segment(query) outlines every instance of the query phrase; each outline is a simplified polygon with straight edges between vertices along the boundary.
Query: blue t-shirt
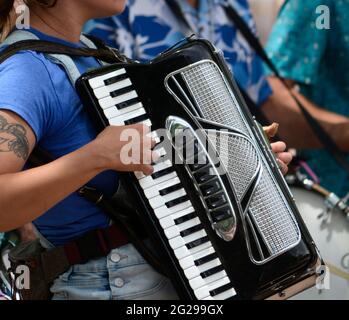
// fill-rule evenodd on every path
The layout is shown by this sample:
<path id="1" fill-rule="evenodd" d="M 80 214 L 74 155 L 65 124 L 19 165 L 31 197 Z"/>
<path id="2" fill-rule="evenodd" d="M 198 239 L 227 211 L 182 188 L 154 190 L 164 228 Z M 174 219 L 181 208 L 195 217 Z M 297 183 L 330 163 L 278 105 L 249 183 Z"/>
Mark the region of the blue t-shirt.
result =
<path id="1" fill-rule="evenodd" d="M 62 67 L 51 62 L 42 54 L 31 51 L 23 51 L 13 56 L 0 65 L 0 109 L 9 110 L 17 114 L 27 122 L 34 132 L 38 145 L 56 157 L 60 157 L 76 150 L 93 140 L 96 136 L 96 132 L 79 98 L 66 73 Z M 34 223 L 39 231 L 51 242 L 55 245 L 60 245 L 93 229 L 108 226 L 109 218 L 97 207 L 75 193 L 73 193 L 39 218 Z M 116 172 L 107 171 L 94 178 L 89 184 L 95 186 L 109 196 L 116 192 L 118 177 Z M 81 74 L 90 69 L 101 67 L 99 63 L 93 58 L 75 58 L 75 62 Z M 75 47 L 83 45 L 66 42 L 43 34 L 35 30 L 29 30 L 41 39 L 65 44 Z"/>
<path id="2" fill-rule="evenodd" d="M 188 0 L 172 0 L 178 2 L 186 19 L 190 23 L 191 29 L 175 15 L 164 0 L 129 0 L 125 10 L 121 15 L 92 21 L 86 26 L 86 31 L 102 39 L 111 46 L 116 47 L 128 56 L 141 61 L 150 60 L 185 37 L 195 33 L 198 37 L 207 39 L 223 52 L 227 62 L 233 71 L 235 79 L 257 104 L 262 104 L 272 93 L 265 77 L 261 60 L 249 45 L 228 16 L 224 8 L 227 2 L 232 5 L 256 34 L 256 27 L 247 0 L 200 0 L 197 10 L 189 5 Z"/>

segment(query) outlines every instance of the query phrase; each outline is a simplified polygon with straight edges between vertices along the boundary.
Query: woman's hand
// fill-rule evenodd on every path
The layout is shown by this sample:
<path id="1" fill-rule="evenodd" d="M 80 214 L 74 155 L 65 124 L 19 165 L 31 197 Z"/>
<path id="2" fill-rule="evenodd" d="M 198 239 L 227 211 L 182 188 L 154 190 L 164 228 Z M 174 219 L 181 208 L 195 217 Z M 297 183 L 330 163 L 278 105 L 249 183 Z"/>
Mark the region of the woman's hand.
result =
<path id="1" fill-rule="evenodd" d="M 292 160 L 293 156 L 290 152 L 286 152 L 286 144 L 283 142 L 276 142 L 271 144 L 272 151 L 276 154 L 276 159 L 283 174 L 284 175 L 286 175 L 288 171 L 288 166 Z"/>
<path id="2" fill-rule="evenodd" d="M 280 141 L 280 142 L 271 143 L 271 147 L 273 152 L 275 153 L 277 161 L 281 170 L 284 175 L 286 175 L 288 171 L 288 166 L 292 160 L 293 156 L 290 152 L 286 152 L 287 147 L 285 143 Z M 278 124 L 274 123 L 272 125 L 263 128 L 265 132 L 269 139 L 274 137 L 277 133 L 279 126 Z"/>
<path id="3" fill-rule="evenodd" d="M 135 124 L 137 125 L 123 126 L 110 126 L 103 130 L 91 144 L 94 148 L 94 152 L 99 158 L 101 167 L 106 170 L 125 171 L 133 172 L 138 171 L 142 172 L 146 175 L 150 175 L 153 171 L 152 162 L 156 157 L 156 153 L 151 150 L 155 144 L 154 140 L 150 136 L 150 128 L 142 124 Z"/>

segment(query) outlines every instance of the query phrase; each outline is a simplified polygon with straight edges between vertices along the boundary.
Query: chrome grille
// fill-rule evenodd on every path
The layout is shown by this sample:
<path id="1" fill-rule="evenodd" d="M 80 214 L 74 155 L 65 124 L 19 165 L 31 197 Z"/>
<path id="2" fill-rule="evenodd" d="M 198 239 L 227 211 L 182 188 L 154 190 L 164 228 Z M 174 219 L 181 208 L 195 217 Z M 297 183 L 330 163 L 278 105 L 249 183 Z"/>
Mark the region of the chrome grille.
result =
<path id="1" fill-rule="evenodd" d="M 250 251 L 251 259 L 256 263 L 262 264 L 267 262 L 298 244 L 301 236 L 296 220 L 281 190 L 273 176 L 265 157 L 255 144 L 256 139 L 252 134 L 233 94 L 229 89 L 219 68 L 211 61 L 202 61 L 202 62 L 189 66 L 172 74 L 172 78 L 180 74 L 183 78 L 191 94 L 192 98 L 202 113 L 205 119 L 225 125 L 241 133 L 235 134 L 228 133 L 228 143 L 222 143 L 222 138 L 226 139 L 222 133 L 218 134 L 210 132 L 209 136 L 211 141 L 216 147 L 222 161 L 230 177 L 238 198 L 241 201 L 247 190 L 254 185 L 254 189 L 250 196 L 244 218 L 246 228 L 247 224 L 259 233 L 259 238 L 252 231 L 247 240 L 252 239 L 257 243 L 261 237 L 269 253 L 269 257 L 262 254 L 258 257 Z M 259 179 L 256 185 L 251 184 L 258 174 Z M 260 242 L 256 245 L 260 248 Z"/>

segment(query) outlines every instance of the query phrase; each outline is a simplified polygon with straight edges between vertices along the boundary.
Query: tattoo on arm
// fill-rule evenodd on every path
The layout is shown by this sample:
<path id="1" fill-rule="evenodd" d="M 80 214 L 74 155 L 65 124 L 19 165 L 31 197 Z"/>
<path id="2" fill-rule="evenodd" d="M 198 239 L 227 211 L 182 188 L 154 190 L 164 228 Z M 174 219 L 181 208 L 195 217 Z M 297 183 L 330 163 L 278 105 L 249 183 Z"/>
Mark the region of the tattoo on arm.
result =
<path id="1" fill-rule="evenodd" d="M 13 124 L 9 123 L 4 117 L 0 115 L 0 152 L 13 152 L 18 158 L 22 158 L 23 160 L 27 160 L 29 153 L 29 144 L 28 140 L 26 136 L 27 132 L 23 126 L 19 124 Z"/>

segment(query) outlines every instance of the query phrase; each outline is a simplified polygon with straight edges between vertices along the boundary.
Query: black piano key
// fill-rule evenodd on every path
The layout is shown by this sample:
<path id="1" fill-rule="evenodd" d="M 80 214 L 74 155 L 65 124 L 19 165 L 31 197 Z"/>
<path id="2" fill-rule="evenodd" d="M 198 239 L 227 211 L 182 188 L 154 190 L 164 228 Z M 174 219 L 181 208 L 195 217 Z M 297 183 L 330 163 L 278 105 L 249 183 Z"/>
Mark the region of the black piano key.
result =
<path id="1" fill-rule="evenodd" d="M 227 219 L 233 216 L 232 212 L 230 208 L 231 207 L 226 207 L 224 208 L 223 208 L 210 212 L 210 214 L 214 223 L 215 221 L 216 223 Z"/>
<path id="2" fill-rule="evenodd" d="M 188 196 L 186 195 L 181 197 L 168 202 L 164 205 L 168 206 L 166 207 L 169 208 L 173 207 L 179 204 L 189 200 Z"/>
<path id="3" fill-rule="evenodd" d="M 164 196 L 171 193 L 175 191 L 177 191 L 183 188 L 182 184 L 179 183 L 179 184 L 172 186 L 162 190 L 159 192 L 161 196 Z"/>
<path id="4" fill-rule="evenodd" d="M 197 247 L 209 241 L 209 237 L 207 236 L 201 238 L 186 244 L 187 249 L 189 249 L 189 250 L 193 248 Z"/>
<path id="5" fill-rule="evenodd" d="M 218 257 L 216 253 L 213 253 L 197 260 L 194 261 L 196 262 L 194 262 L 196 266 L 199 266 L 211 261 L 217 258 Z"/>
<path id="6" fill-rule="evenodd" d="M 234 287 L 233 286 L 231 283 L 229 283 L 225 285 L 211 291 L 210 290 L 210 295 L 213 297 L 222 293 Z"/>
<path id="7" fill-rule="evenodd" d="M 216 176 L 212 174 L 212 168 L 210 165 L 198 171 L 194 174 L 194 176 L 199 184 L 202 184 L 214 178 Z"/>
<path id="8" fill-rule="evenodd" d="M 126 74 L 122 74 L 118 76 L 117 76 L 104 80 L 105 85 L 107 86 L 123 80 L 125 80 L 129 78 L 127 74 L 125 73 Z"/>
<path id="9" fill-rule="evenodd" d="M 120 104 L 116 104 L 115 107 L 119 110 L 120 110 L 130 107 L 135 104 L 139 102 L 139 99 L 137 98 L 135 98 L 121 103 Z"/>
<path id="10" fill-rule="evenodd" d="M 193 219 L 197 217 L 197 214 L 195 212 L 191 212 L 193 213 L 190 213 L 186 215 L 181 217 L 174 220 L 175 224 L 178 225 Z"/>
<path id="11" fill-rule="evenodd" d="M 125 121 L 125 125 L 130 125 L 139 123 L 149 119 L 149 116 L 146 114 L 143 115 L 138 117 Z"/>
<path id="12" fill-rule="evenodd" d="M 220 181 L 217 179 L 215 179 L 201 186 L 200 187 L 202 193 L 204 197 L 207 197 L 212 195 L 220 191 L 221 191 L 222 187 Z"/>
<path id="13" fill-rule="evenodd" d="M 174 170 L 173 166 L 168 168 L 164 169 L 152 174 L 153 175 L 151 175 L 154 180 L 168 174 L 172 173 Z"/>
<path id="14" fill-rule="evenodd" d="M 224 270 L 224 269 L 223 265 L 219 265 L 221 266 L 217 266 L 201 273 L 200 276 L 204 279 L 209 277 Z"/>
<path id="15" fill-rule="evenodd" d="M 227 200 L 225 194 L 223 193 L 219 193 L 221 194 L 214 195 L 209 198 L 205 199 L 208 206 L 211 210 L 218 208 L 226 204 L 227 204 Z"/>
<path id="16" fill-rule="evenodd" d="M 117 97 L 132 91 L 133 89 L 133 88 L 130 84 L 130 86 L 120 89 L 114 91 L 110 93 L 110 96 L 114 98 L 115 97 Z"/>
<path id="17" fill-rule="evenodd" d="M 183 237 L 185 237 L 191 234 L 201 230 L 204 228 L 202 224 L 199 224 L 195 226 L 187 229 L 180 232 L 180 235 Z"/>
<path id="18" fill-rule="evenodd" d="M 194 160 L 199 156 L 196 156 L 200 153 L 201 149 L 201 147 L 197 139 L 194 140 L 189 142 L 185 142 L 184 149 L 186 153 L 185 156 L 186 161 L 190 163 L 191 162 L 196 162 L 192 160 Z"/>

